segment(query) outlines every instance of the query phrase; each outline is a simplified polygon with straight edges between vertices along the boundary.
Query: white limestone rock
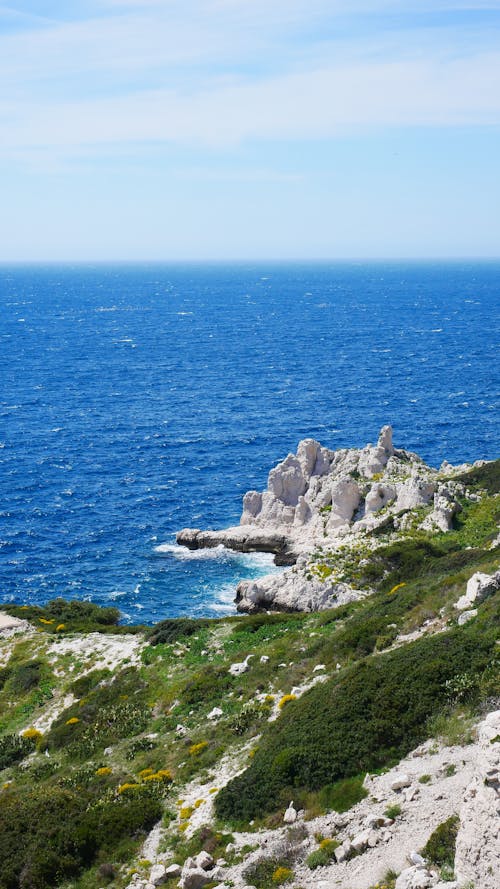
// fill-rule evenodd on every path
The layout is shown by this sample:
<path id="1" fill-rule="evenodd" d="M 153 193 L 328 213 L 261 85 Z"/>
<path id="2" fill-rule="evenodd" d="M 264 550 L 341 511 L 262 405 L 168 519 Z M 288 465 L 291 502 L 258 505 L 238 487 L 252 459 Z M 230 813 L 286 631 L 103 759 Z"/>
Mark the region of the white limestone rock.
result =
<path id="1" fill-rule="evenodd" d="M 155 887 L 160 885 L 166 882 L 166 867 L 162 864 L 155 864 L 152 868 L 150 873 L 149 880 Z"/>
<path id="2" fill-rule="evenodd" d="M 473 574 L 467 583 L 465 595 L 460 598 L 455 604 L 456 610 L 465 610 L 479 604 L 491 595 L 493 595 L 500 587 L 500 570 L 491 575 L 479 572 Z"/>
<path id="3" fill-rule="evenodd" d="M 459 626 L 462 626 L 477 616 L 479 610 L 475 609 L 470 609 L 472 610 L 467 610 L 462 612 L 459 616 L 457 621 Z"/>
<path id="4" fill-rule="evenodd" d="M 391 782 L 391 789 L 394 791 L 398 791 L 405 788 L 409 787 L 412 783 L 409 775 L 405 773 L 401 773 L 394 776 Z"/>
<path id="5" fill-rule="evenodd" d="M 232 664 L 229 668 L 229 673 L 234 676 L 239 676 L 245 673 L 249 670 L 249 663 L 250 659 L 254 657 L 254 655 L 248 655 L 243 662 L 237 662 Z"/>
<path id="6" fill-rule="evenodd" d="M 394 485 L 377 483 L 372 486 L 365 499 L 365 513 L 375 513 L 377 512 L 395 500 L 396 496 L 396 489 Z"/>
<path id="7" fill-rule="evenodd" d="M 297 819 L 297 810 L 295 809 L 292 801 L 287 808 L 284 814 L 283 819 L 284 824 L 293 824 Z"/>
<path id="8" fill-rule="evenodd" d="M 423 530 L 435 530 L 445 532 L 451 530 L 454 516 L 462 509 L 452 490 L 446 485 L 440 485 L 434 495 L 433 509 L 420 526 Z"/>
<path id="9" fill-rule="evenodd" d="M 310 612 L 333 607 L 363 598 L 367 593 L 353 588 L 344 583 L 323 582 L 318 579 L 308 580 L 303 572 L 291 568 L 278 575 L 267 575 L 257 579 L 239 582 L 236 593 L 236 599 L 238 611 L 250 613 L 257 611 L 269 609 L 288 611 L 303 611 Z"/>
<path id="10" fill-rule="evenodd" d="M 395 889 L 427 889 L 432 886 L 435 880 L 431 874 L 426 869 L 419 866 L 413 866 L 404 870 L 403 870 L 396 880 Z"/>
<path id="11" fill-rule="evenodd" d="M 476 773 L 466 792 L 463 806 L 460 811 L 460 826 L 457 838 L 455 861 L 455 872 L 459 885 L 471 881 L 474 885 L 483 889 L 498 889 L 498 870 L 500 856 L 500 709 L 490 713 L 479 726 L 478 736 L 479 750 L 476 762 Z"/>

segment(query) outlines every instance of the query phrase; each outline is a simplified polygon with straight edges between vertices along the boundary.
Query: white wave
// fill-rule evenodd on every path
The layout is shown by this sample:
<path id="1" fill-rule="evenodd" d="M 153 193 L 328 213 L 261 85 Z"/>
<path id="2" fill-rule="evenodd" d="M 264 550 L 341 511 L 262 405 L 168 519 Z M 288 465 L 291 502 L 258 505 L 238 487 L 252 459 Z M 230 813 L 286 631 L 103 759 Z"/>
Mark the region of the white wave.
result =
<path id="1" fill-rule="evenodd" d="M 215 547 L 192 550 L 177 544 L 163 543 L 154 548 L 155 552 L 169 555 L 181 561 L 229 560 L 236 562 L 243 566 L 251 568 L 265 570 L 270 573 L 274 569 L 278 570 L 274 564 L 274 554 L 259 552 L 244 553 L 229 549 L 221 544 Z"/>

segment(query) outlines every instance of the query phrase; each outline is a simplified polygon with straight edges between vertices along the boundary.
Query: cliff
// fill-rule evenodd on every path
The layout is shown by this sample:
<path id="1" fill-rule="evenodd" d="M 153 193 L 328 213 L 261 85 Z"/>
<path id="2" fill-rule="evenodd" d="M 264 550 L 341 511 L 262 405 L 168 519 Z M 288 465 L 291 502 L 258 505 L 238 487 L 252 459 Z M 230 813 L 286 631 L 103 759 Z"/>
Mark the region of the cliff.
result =
<path id="1" fill-rule="evenodd" d="M 235 598 L 240 612 L 252 612 L 261 610 L 314 611 L 348 603 L 370 593 L 371 587 L 357 588 L 347 567 L 354 560 L 358 562 L 383 544 L 394 543 L 431 532 L 446 533 L 452 529 L 454 518 L 462 509 L 461 500 L 475 500 L 479 495 L 464 484 L 462 477 L 471 465 L 454 467 L 445 462 L 438 471 L 427 465 L 414 453 L 393 447 L 392 427 L 386 426 L 381 429 L 376 446 L 333 451 L 310 439 L 300 441 L 296 454 L 290 454 L 269 473 L 267 490 L 263 492 L 250 491 L 244 497 L 240 525 L 223 531 L 181 530 L 177 536 L 178 543 L 191 548 L 203 548 L 221 545 L 244 551 L 263 550 L 276 554 L 276 564 L 294 564 L 293 569 L 252 581 L 240 582 Z"/>

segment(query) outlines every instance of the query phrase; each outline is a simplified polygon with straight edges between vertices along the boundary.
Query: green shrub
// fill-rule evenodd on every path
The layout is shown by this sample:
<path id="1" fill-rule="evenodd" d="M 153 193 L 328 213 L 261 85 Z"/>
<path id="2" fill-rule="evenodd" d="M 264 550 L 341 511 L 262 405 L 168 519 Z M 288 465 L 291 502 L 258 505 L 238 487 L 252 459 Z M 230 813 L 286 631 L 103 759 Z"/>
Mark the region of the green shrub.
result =
<path id="1" fill-rule="evenodd" d="M 42 788 L 22 788 L 2 791 L 2 817 L 0 821 L 0 859 L 2 863 L 2 889 L 53 889 L 63 881 L 76 877 L 83 868 L 91 866 L 98 853 L 113 853 L 119 841 L 126 837 L 133 837 L 152 827 L 161 816 L 162 805 L 142 787 L 138 793 L 94 801 L 85 790 L 73 791 L 58 787 L 46 786 Z"/>
<path id="2" fill-rule="evenodd" d="M 383 814 L 388 818 L 394 820 L 401 814 L 401 806 L 397 804 L 389 805 Z"/>
<path id="3" fill-rule="evenodd" d="M 494 650 L 499 616 L 491 599 L 491 609 L 484 611 L 484 620 L 434 636 L 422 638 L 402 648 L 364 660 L 303 695 L 290 710 L 284 709 L 279 719 L 267 728 L 250 767 L 221 790 L 215 801 L 216 811 L 220 818 L 247 820 L 275 811 L 299 791 L 318 790 L 325 785 L 358 774 L 363 770 L 372 771 L 397 761 L 426 738 L 426 721 L 442 709 L 446 696 L 446 682 L 463 672 L 481 673 L 490 661 Z"/>
<path id="4" fill-rule="evenodd" d="M 334 858 L 335 849 L 340 845 L 336 839 L 326 839 L 320 840 L 320 845 L 318 849 L 309 854 L 306 859 L 306 863 L 309 868 L 313 870 L 317 868 L 317 867 L 326 866 L 332 862 Z"/>
<path id="5" fill-rule="evenodd" d="M 426 844 L 422 850 L 422 855 L 432 864 L 439 866 L 448 866 L 450 869 L 454 867 L 456 841 L 460 823 L 459 815 L 454 815 L 438 826 L 429 838 Z"/>
<path id="6" fill-rule="evenodd" d="M 102 669 L 98 670 L 95 670 L 75 680 L 70 686 L 70 690 L 77 698 L 81 698 L 87 695 L 93 690 L 102 682 L 111 678 L 112 674 L 110 670 L 106 669 Z"/>
<path id="7" fill-rule="evenodd" d="M 363 786 L 364 775 L 344 779 L 339 781 L 334 784 L 329 784 L 322 788 L 319 798 L 321 805 L 328 810 L 333 810 L 340 813 L 348 810 L 363 799 L 368 795 L 366 790 Z"/>
<path id="8" fill-rule="evenodd" d="M 269 889 L 273 884 L 273 875 L 280 869 L 288 869 L 289 862 L 288 858 L 284 860 L 275 858 L 266 858 L 247 869 L 244 873 L 244 877 L 249 886 L 253 886 L 257 889 Z"/>
<path id="9" fill-rule="evenodd" d="M 30 739 L 20 736 L 11 734 L 0 737 L 0 770 L 7 768 L 26 757 L 34 748 L 34 742 Z"/>
<path id="10" fill-rule="evenodd" d="M 9 694 L 14 697 L 21 696 L 35 688 L 39 685 L 41 678 L 43 663 L 38 660 L 33 660 L 13 665 L 10 671 L 10 675 L 6 684 Z"/>
<path id="11" fill-rule="evenodd" d="M 212 701 L 220 701 L 226 691 L 230 689 L 234 684 L 234 678 L 230 675 L 225 667 L 219 667 L 212 664 L 208 664 L 198 671 L 192 674 L 181 689 L 179 695 L 181 701 L 184 706 L 192 707 L 201 704 L 208 704 Z"/>
<path id="12" fill-rule="evenodd" d="M 188 637 L 193 635 L 200 630 L 210 625 L 210 620 L 206 619 L 176 618 L 178 619 L 167 619 L 160 622 L 148 630 L 146 634 L 147 639 L 150 645 L 154 646 L 160 644 L 173 643 L 182 638 Z"/>
<path id="13" fill-rule="evenodd" d="M 113 677 L 112 681 L 97 687 L 85 698 L 63 711 L 54 723 L 45 738 L 45 742 L 50 749 L 62 749 L 76 758 L 85 758 L 122 738 L 141 733 L 146 728 L 151 714 L 144 700 L 146 686 L 135 669 L 129 668 Z"/>
<path id="14" fill-rule="evenodd" d="M 331 859 L 327 852 L 321 849 L 318 849 L 309 854 L 306 859 L 306 865 L 312 870 L 313 870 L 319 867 L 326 866 L 330 864 Z"/>
<path id="15" fill-rule="evenodd" d="M 102 607 L 93 603 L 84 601 L 68 601 L 62 598 L 58 598 L 48 602 L 45 606 L 31 606 L 7 605 L 3 606 L 4 610 L 11 615 L 31 621 L 46 632 L 55 633 L 59 624 L 64 624 L 66 630 L 77 632 L 110 632 L 128 632 L 137 631 L 137 628 L 127 627 L 118 627 L 120 616 L 119 609 L 112 607 Z"/>

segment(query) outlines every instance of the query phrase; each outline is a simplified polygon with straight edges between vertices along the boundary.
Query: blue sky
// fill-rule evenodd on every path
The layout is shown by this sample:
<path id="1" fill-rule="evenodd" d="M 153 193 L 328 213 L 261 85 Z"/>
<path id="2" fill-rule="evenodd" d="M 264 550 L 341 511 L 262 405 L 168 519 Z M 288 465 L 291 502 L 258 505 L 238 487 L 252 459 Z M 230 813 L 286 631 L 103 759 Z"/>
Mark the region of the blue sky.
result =
<path id="1" fill-rule="evenodd" d="M 0 260 L 145 260 L 271 258 L 500 257 L 500 1 L 418 0 L 89 0 L 0 3 Z"/>

